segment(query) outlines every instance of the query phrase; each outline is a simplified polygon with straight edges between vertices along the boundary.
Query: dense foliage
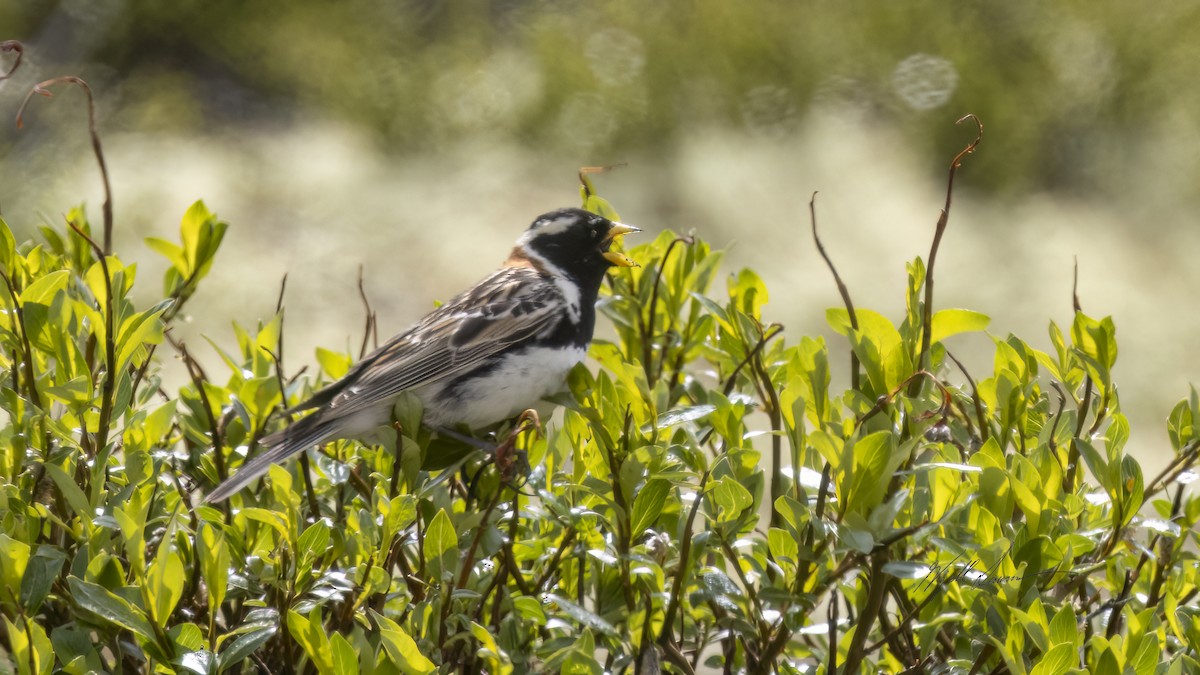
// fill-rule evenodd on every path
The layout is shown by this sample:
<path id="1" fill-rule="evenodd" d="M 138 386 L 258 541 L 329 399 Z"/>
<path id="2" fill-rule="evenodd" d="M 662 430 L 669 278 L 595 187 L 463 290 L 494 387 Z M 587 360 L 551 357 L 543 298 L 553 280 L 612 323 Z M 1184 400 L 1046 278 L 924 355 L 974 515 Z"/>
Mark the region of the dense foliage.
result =
<path id="1" fill-rule="evenodd" d="M 1200 500 L 1183 489 L 1200 449 L 1200 398 L 1194 392 L 1172 411 L 1167 425 L 1176 460 L 1150 480 L 1122 449 L 1129 432 L 1110 373 L 1117 356 L 1114 323 L 1078 312 L 1068 328 L 1051 323 L 1049 353 L 1013 336 L 995 337 L 995 363 L 972 379 L 945 347 L 957 333 L 984 330 L 988 317 L 965 310 L 930 311 L 926 264 L 913 260 L 899 325 L 874 310 L 832 309 L 827 318 L 849 347 L 785 334 L 762 317 L 768 289 L 751 269 L 729 275 L 719 293 L 721 254 L 696 237 L 666 232 L 628 252 L 643 267 L 614 273 L 601 305 L 619 338 L 591 347 L 596 366 L 576 368 L 560 401 L 566 412 L 542 432 L 526 420 L 496 430 L 490 451 L 452 449 L 422 428 L 415 399 L 396 405 L 396 425 L 374 445 L 344 440 L 282 467 L 226 504 L 201 505 L 202 495 L 257 450 L 257 439 L 281 424 L 279 411 L 347 370 L 356 355 L 321 349 L 311 377 L 281 363 L 284 309 L 254 329 L 236 327 L 239 349 L 204 368 L 169 328 L 208 270 L 227 226 L 198 202 L 183 216 L 179 242 L 147 242 L 171 262 L 160 303 L 144 309 L 129 300 L 137 266 L 103 254 L 81 210 L 19 247 L 0 221 L 2 405 L 7 414 L 0 436 L 0 608 L 4 672 L 312 672 L 325 673 L 530 672 L 838 672 L 1181 673 L 1200 669 L 1196 552 Z M 163 389 L 158 369 L 168 350 L 185 360 L 192 382 L 174 392 Z M 851 353 L 850 388 L 833 390 L 833 369 Z M 609 205 L 585 188 L 585 206 L 607 213 Z"/>

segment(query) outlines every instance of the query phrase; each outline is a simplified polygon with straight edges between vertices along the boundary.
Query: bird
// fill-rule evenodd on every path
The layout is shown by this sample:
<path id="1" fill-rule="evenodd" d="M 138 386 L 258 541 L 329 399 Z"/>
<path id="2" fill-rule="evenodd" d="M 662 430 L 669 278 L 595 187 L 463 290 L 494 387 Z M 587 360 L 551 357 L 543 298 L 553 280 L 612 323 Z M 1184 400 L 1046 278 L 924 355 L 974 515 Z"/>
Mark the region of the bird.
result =
<path id="1" fill-rule="evenodd" d="M 394 402 L 407 391 L 415 395 L 424 405 L 422 424 L 434 429 L 464 426 L 473 431 L 514 417 L 563 389 L 568 372 L 584 359 L 595 328 L 595 306 L 603 279 L 610 268 L 638 266 L 631 258 L 610 248 L 623 236 L 642 230 L 578 208 L 564 208 L 538 216 L 519 238 L 502 266 L 360 360 L 340 379 L 318 391 L 287 414 L 313 411 L 260 441 L 265 450 L 248 461 L 204 498 L 205 503 L 218 503 L 235 494 L 278 463 L 309 448 L 339 439 L 361 437 L 391 422 Z"/>

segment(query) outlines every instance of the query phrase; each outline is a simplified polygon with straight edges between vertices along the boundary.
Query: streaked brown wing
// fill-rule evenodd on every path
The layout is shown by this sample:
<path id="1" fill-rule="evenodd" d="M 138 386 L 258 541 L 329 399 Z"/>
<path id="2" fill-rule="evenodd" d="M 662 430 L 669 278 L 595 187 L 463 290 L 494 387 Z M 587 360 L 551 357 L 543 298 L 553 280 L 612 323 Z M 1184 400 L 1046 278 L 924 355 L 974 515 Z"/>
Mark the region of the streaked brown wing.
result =
<path id="1" fill-rule="evenodd" d="M 409 389 L 428 384 L 463 371 L 519 342 L 552 329 L 563 317 L 564 298 L 554 283 L 530 267 L 506 267 L 496 272 L 482 282 L 431 313 L 409 330 L 393 338 L 360 362 L 342 379 L 316 393 L 296 410 L 327 406 L 321 417 L 328 420 L 371 408 Z"/>

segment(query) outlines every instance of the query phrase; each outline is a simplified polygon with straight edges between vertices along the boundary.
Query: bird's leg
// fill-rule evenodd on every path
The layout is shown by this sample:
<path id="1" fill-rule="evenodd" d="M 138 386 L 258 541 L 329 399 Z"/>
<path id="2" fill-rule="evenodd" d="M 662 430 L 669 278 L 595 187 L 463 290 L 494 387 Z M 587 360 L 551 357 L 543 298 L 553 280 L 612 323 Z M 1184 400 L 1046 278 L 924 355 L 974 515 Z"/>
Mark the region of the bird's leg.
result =
<path id="1" fill-rule="evenodd" d="M 496 447 L 495 462 L 503 483 L 510 485 L 517 476 L 527 477 L 530 470 L 526 451 L 516 449 L 516 441 L 523 432 L 532 430 L 536 434 L 542 434 L 540 418 L 536 410 L 532 409 L 527 409 L 519 416 L 515 425 L 503 442 Z"/>
<path id="2" fill-rule="evenodd" d="M 443 426 L 432 426 L 428 427 L 440 435 L 449 437 L 481 450 L 490 454 L 495 452 L 497 446 L 484 440 L 473 437 Z"/>

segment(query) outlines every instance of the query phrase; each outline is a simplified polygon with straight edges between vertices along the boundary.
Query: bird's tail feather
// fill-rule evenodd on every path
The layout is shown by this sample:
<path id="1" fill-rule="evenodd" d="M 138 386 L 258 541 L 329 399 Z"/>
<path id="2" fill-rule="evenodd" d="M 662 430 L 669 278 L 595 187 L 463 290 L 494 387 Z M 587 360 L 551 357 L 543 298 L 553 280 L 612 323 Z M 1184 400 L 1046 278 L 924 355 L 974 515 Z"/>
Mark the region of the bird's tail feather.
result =
<path id="1" fill-rule="evenodd" d="M 230 497 L 267 472 L 269 467 L 324 441 L 329 437 L 329 431 L 324 424 L 306 423 L 312 415 L 283 430 L 261 440 L 266 450 L 250 460 L 231 476 L 221 483 L 203 499 L 205 503 L 218 503 Z"/>

